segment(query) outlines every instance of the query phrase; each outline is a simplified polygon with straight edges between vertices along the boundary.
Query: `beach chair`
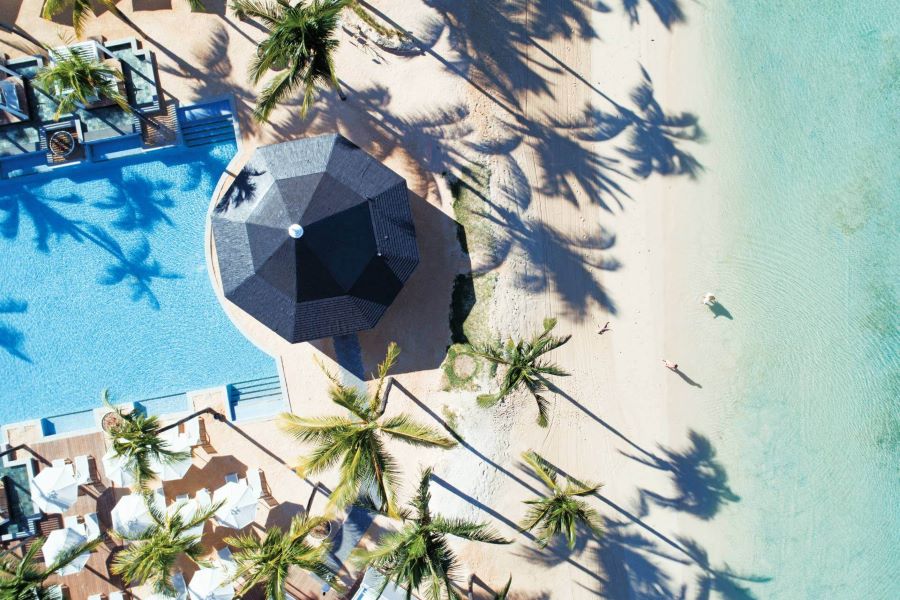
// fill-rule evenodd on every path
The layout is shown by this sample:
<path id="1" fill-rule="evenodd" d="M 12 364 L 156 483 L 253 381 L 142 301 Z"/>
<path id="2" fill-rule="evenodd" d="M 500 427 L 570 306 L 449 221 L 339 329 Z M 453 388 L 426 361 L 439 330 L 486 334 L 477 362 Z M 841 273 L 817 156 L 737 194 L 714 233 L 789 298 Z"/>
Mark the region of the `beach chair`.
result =
<path id="1" fill-rule="evenodd" d="M 81 485 L 93 485 L 99 482 L 99 478 L 96 471 L 96 464 L 92 456 L 88 455 L 80 455 L 75 457 L 74 461 L 75 475 L 76 481 Z"/>
<path id="2" fill-rule="evenodd" d="M 104 599 L 104 595 L 102 594 L 94 594 L 87 597 L 87 600 L 102 600 Z"/>
<path id="3" fill-rule="evenodd" d="M 183 436 L 191 447 L 194 447 L 202 444 L 201 439 L 200 424 L 201 420 L 199 416 L 189 420 L 184 423 L 184 429 Z"/>
<path id="4" fill-rule="evenodd" d="M 113 591 L 108 594 L 108 600 L 126 600 L 126 594 L 121 591 Z"/>
<path id="5" fill-rule="evenodd" d="M 157 509 L 164 512 L 167 504 L 164 491 L 162 487 L 158 487 L 152 491 L 152 499 Z"/>
<path id="6" fill-rule="evenodd" d="M 78 516 L 70 516 L 63 519 L 63 527 L 76 531 L 82 534 L 86 534 L 84 526 Z"/>
<path id="7" fill-rule="evenodd" d="M 101 532 L 98 514 L 95 512 L 83 516 L 84 524 L 84 529 L 88 540 L 93 540 L 101 538 Z"/>
<path id="8" fill-rule="evenodd" d="M 198 503 L 203 507 L 208 507 L 213 504 L 211 496 L 209 492 L 206 488 L 202 488 L 196 492 L 194 496 Z"/>
<path id="9" fill-rule="evenodd" d="M 234 559 L 231 551 L 228 546 L 224 546 L 224 547 L 216 551 L 218 563 L 222 570 L 227 574 L 229 578 L 233 577 L 237 569 L 237 565 Z"/>
<path id="10" fill-rule="evenodd" d="M 0 526 L 4 525 L 8 522 L 10 513 L 9 512 L 8 498 L 4 480 L 0 477 Z"/>
<path id="11" fill-rule="evenodd" d="M 172 578 L 172 584 L 175 590 L 175 598 L 186 598 L 187 596 L 185 579 L 182 571 L 179 569 L 174 571 Z"/>
<path id="12" fill-rule="evenodd" d="M 65 468 L 70 464 L 68 460 L 66 459 L 55 459 L 51 461 L 51 466 L 54 467 Z"/>
<path id="13" fill-rule="evenodd" d="M 247 473 L 247 485 L 256 492 L 259 499 L 265 502 L 268 506 L 272 506 L 274 503 L 274 499 L 270 492 L 265 477 L 265 472 L 261 469 L 249 469 Z"/>

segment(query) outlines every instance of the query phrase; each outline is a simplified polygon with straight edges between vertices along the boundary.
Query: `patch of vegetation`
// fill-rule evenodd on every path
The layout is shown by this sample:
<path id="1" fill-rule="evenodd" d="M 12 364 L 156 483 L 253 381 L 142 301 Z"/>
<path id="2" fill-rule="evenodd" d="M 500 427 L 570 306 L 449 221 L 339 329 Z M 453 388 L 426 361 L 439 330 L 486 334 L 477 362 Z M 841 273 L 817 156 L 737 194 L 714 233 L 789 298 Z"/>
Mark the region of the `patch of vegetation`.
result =
<path id="1" fill-rule="evenodd" d="M 446 358 L 442 366 L 445 375 L 444 390 L 476 390 L 479 376 L 490 373 L 481 359 L 463 354 L 461 350 L 463 344 L 487 342 L 490 336 L 490 316 L 491 302 L 498 277 L 493 273 L 474 274 L 470 271 L 456 275 L 452 292 L 449 316 L 452 344 L 448 349 Z M 490 173 L 488 169 L 478 164 L 462 170 L 458 176 L 448 176 L 448 182 L 453 198 L 454 215 L 457 223 L 457 237 L 462 250 L 468 255 L 474 266 L 491 255 L 495 242 L 489 223 L 482 215 L 487 200 Z"/>
<path id="2" fill-rule="evenodd" d="M 489 222 L 481 214 L 487 202 L 490 178 L 490 170 L 482 165 L 474 164 L 468 167 L 464 167 L 459 174 L 448 175 L 448 181 L 453 200 L 453 209 L 457 224 L 457 236 L 463 251 L 470 255 L 477 255 L 481 253 L 488 253 L 493 250 L 495 243 Z"/>
<path id="3" fill-rule="evenodd" d="M 446 357 L 441 367 L 444 373 L 444 384 L 443 389 L 447 391 L 454 390 L 467 390 L 471 391 L 477 389 L 476 379 L 483 369 L 484 362 L 463 352 L 464 344 L 454 344 L 448 348 Z"/>
<path id="4" fill-rule="evenodd" d="M 487 200 L 490 173 L 488 169 L 478 164 L 464 169 L 458 176 L 447 177 L 453 199 L 454 216 L 457 222 L 457 236 L 462 250 L 467 254 L 474 265 L 491 255 L 495 242 L 489 222 L 481 215 Z M 459 274 L 455 279 L 451 301 L 450 314 L 451 342 L 455 344 L 483 342 L 488 329 L 490 303 L 496 284 L 496 274 L 474 274 L 470 272 Z"/>
<path id="5" fill-rule="evenodd" d="M 406 33 L 396 29 L 387 27 L 376 19 L 373 15 L 357 2 L 353 1 L 349 6 L 356 16 L 367 25 L 379 34 L 387 38 L 393 38 L 402 39 L 406 37 Z"/>

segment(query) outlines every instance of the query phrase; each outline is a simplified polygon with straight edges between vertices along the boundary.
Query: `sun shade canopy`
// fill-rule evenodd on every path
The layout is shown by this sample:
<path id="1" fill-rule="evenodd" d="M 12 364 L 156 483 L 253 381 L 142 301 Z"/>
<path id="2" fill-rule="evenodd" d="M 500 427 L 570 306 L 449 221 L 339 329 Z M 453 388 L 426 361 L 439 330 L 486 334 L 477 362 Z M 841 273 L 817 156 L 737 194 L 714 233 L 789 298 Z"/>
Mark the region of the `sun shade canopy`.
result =
<path id="1" fill-rule="evenodd" d="M 417 266 L 419 258 L 405 180 L 340 135 L 328 135 L 258 147 L 216 206 L 210 219 L 225 297 L 291 343 L 351 333 L 374 327 Z"/>

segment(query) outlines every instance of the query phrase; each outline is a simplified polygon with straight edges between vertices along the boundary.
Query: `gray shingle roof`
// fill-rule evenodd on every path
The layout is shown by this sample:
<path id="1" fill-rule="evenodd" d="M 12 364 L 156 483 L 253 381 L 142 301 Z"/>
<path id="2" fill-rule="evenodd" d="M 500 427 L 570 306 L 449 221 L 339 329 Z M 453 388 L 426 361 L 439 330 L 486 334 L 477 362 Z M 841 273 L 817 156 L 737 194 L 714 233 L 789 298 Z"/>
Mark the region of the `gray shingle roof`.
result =
<path id="1" fill-rule="evenodd" d="M 216 206 L 211 221 L 224 294 L 231 301 L 292 343 L 367 330 L 376 324 L 418 264 L 418 253 L 405 180 L 341 136 L 335 134 L 292 141 L 258 148 Z M 303 235 L 295 239 L 287 233 L 292 223 L 303 226 Z"/>

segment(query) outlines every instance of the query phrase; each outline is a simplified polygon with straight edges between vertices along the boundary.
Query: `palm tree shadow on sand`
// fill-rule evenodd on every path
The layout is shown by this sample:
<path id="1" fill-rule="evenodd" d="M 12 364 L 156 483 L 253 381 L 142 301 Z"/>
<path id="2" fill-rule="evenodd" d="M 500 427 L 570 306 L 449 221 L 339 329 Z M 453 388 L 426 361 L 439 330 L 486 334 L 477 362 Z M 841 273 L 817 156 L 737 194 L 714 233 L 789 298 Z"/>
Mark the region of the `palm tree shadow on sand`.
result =
<path id="1" fill-rule="evenodd" d="M 736 502 L 741 499 L 729 487 L 725 468 L 716 458 L 716 454 L 709 439 L 696 431 L 691 430 L 688 434 L 690 445 L 685 449 L 680 451 L 659 446 L 660 454 L 648 458 L 646 454 L 641 456 L 622 453 L 627 457 L 651 468 L 670 473 L 676 493 L 672 498 L 646 489 L 640 490 L 640 513 L 646 515 L 649 511 L 649 503 L 687 513 L 705 520 L 713 518 L 726 503 Z"/>

